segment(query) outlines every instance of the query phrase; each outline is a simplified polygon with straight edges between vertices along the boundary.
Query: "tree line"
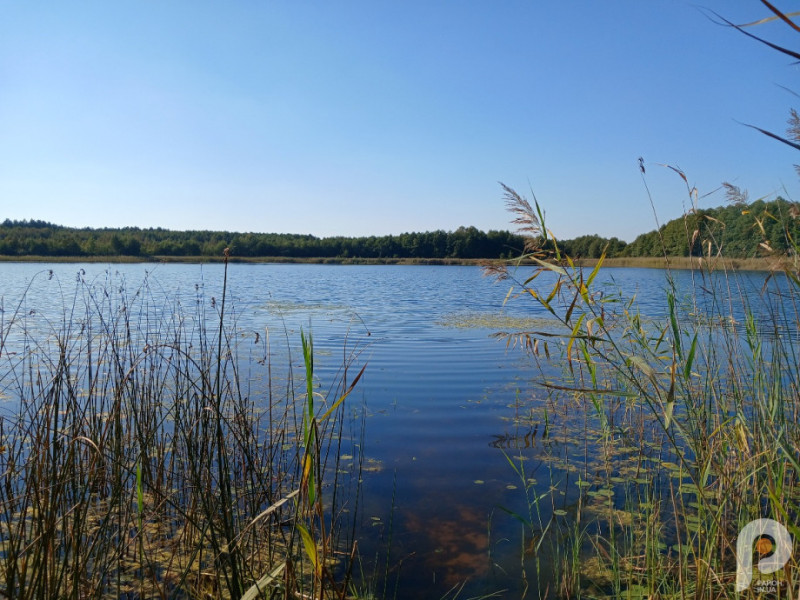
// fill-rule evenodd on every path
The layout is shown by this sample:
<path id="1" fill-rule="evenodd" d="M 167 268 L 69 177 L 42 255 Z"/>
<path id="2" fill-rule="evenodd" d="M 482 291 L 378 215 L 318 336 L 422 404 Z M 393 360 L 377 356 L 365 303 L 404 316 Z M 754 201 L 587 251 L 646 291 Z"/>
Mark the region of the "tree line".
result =
<path id="1" fill-rule="evenodd" d="M 482 231 L 474 227 L 460 227 L 454 231 L 413 232 L 396 235 L 360 237 L 316 237 L 311 235 L 212 231 L 176 231 L 159 228 L 69 228 L 38 220 L 6 220 L 0 223 L 0 255 L 15 257 L 29 256 L 62 257 L 128 256 L 133 257 L 219 257 L 227 247 L 234 257 L 268 258 L 273 257 L 302 258 L 437 259 L 491 259 L 514 258 L 521 255 L 524 243 L 522 236 L 506 231 Z M 616 238 L 586 235 L 558 242 L 562 252 L 574 258 L 598 258 L 605 249 L 608 257 L 697 256 L 720 252 L 731 258 L 757 257 L 766 247 L 780 253 L 792 249 L 792 239 L 799 239 L 798 206 L 779 198 L 769 202 L 761 200 L 693 211 L 670 221 L 656 230 L 640 235 L 630 244 Z"/>
<path id="2" fill-rule="evenodd" d="M 675 256 L 713 256 L 719 254 L 733 258 L 754 258 L 770 252 L 781 254 L 794 253 L 794 243 L 800 241 L 800 207 L 780 197 L 771 201 L 758 200 L 751 203 L 739 202 L 711 209 L 694 210 L 663 225 L 658 229 L 639 236 L 625 248 L 623 255 L 632 257 Z"/>
<path id="3" fill-rule="evenodd" d="M 266 233 L 242 233 L 218 231 L 176 231 L 159 228 L 125 228 L 117 229 L 69 228 L 41 221 L 15 221 L 7 219 L 0 225 L 0 255 L 11 256 L 74 257 L 109 256 L 154 257 L 219 257 L 227 247 L 233 257 L 346 258 L 455 258 L 459 259 L 510 258 L 520 254 L 524 245 L 523 237 L 506 231 L 481 231 L 474 227 L 461 227 L 454 231 L 438 231 L 393 235 L 361 237 L 318 237 L 310 235 Z"/>

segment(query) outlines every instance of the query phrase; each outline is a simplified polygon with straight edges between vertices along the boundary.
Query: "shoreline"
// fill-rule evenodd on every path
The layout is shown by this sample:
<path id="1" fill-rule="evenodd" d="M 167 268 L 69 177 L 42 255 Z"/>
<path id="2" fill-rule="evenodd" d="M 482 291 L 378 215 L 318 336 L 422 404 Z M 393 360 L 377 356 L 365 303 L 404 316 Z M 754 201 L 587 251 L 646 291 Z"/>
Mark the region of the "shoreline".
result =
<path id="1" fill-rule="evenodd" d="M 446 266 L 461 265 L 482 265 L 492 262 L 502 262 L 506 259 L 469 259 L 447 258 L 359 258 L 337 257 L 240 257 L 232 256 L 228 258 L 228 263 L 253 264 L 320 264 L 343 265 L 442 265 Z M 79 256 L 75 257 L 63 256 L 16 256 L 0 255 L 0 262 L 65 263 L 103 263 L 118 264 L 155 263 L 196 264 L 221 263 L 226 259 L 222 256 L 149 256 L 145 257 L 125 256 Z"/>
<path id="2" fill-rule="evenodd" d="M 738 258 L 716 257 L 710 259 L 701 257 L 617 257 L 604 259 L 603 267 L 632 268 L 646 268 L 663 269 L 668 268 L 682 270 L 767 271 L 771 272 L 789 269 L 797 266 L 787 257 L 751 258 Z M 594 267 L 599 259 L 575 259 L 575 264 L 584 267 Z"/>
<path id="3" fill-rule="evenodd" d="M 604 259 L 604 267 L 702 270 L 782 271 L 795 266 L 789 258 L 714 258 L 710 259 L 697 257 L 616 257 Z M 228 262 L 248 264 L 318 264 L 341 265 L 424 265 L 447 266 L 484 266 L 488 264 L 513 264 L 518 262 L 513 259 L 410 258 L 359 258 L 337 257 L 230 257 Z M 53 256 L 16 256 L 0 255 L 0 262 L 65 263 L 107 263 L 111 264 L 156 263 L 195 264 L 223 262 L 224 257 L 199 256 L 179 257 L 152 256 L 148 257 L 118 256 Z M 574 259 L 575 266 L 593 268 L 600 259 Z M 532 266 L 536 264 L 531 261 L 521 261 L 520 266 Z"/>

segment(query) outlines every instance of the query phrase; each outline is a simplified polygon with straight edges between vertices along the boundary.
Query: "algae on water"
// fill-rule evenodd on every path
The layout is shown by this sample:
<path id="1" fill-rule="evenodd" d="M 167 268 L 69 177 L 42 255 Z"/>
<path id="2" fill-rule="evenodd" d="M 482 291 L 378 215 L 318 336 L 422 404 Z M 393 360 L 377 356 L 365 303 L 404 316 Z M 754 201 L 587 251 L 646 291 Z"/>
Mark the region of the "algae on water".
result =
<path id="1" fill-rule="evenodd" d="M 465 312 L 449 313 L 435 323 L 443 327 L 463 329 L 471 329 L 482 328 L 500 331 L 521 331 L 555 329 L 560 325 L 557 320 L 550 318 L 517 316 L 501 313 Z"/>

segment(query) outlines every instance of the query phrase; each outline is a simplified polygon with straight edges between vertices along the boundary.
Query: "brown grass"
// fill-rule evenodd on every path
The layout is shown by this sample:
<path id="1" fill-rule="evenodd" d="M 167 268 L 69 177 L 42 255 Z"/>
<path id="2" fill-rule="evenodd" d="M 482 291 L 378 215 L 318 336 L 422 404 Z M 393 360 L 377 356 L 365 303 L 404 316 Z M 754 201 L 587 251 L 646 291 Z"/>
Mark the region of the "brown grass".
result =
<path id="1" fill-rule="evenodd" d="M 604 267 L 624 267 L 664 269 L 668 267 L 674 269 L 696 269 L 731 270 L 764 271 L 780 271 L 790 265 L 788 259 L 764 258 L 748 258 L 744 259 L 716 258 L 712 259 L 693 257 L 627 257 L 619 257 L 615 258 L 605 258 Z M 578 259 L 574 262 L 581 267 L 594 267 L 597 263 L 598 259 Z"/>
<path id="2" fill-rule="evenodd" d="M 682 257 L 669 257 L 667 263 L 664 257 L 618 257 L 605 259 L 604 265 L 608 267 L 657 268 L 688 269 L 707 268 L 727 270 L 772 271 L 781 270 L 790 265 L 787 259 L 780 261 L 773 258 L 752 258 L 744 259 L 718 258 L 714 259 Z M 231 257 L 228 262 L 253 263 L 257 264 L 284 263 L 362 265 L 473 265 L 485 267 L 493 264 L 502 265 L 508 262 L 501 259 L 415 258 L 350 258 L 316 257 L 301 258 L 289 257 Z M 76 262 L 95 263 L 142 263 L 146 262 L 183 263 L 199 263 L 222 262 L 223 258 L 202 256 L 184 257 L 165 257 L 161 256 L 147 257 L 112 256 L 92 257 L 51 257 L 35 256 L 13 257 L 0 255 L 0 262 L 72 263 Z M 596 265 L 598 259 L 575 259 L 576 265 L 592 268 Z M 532 261 L 521 261 L 522 265 L 534 265 Z"/>

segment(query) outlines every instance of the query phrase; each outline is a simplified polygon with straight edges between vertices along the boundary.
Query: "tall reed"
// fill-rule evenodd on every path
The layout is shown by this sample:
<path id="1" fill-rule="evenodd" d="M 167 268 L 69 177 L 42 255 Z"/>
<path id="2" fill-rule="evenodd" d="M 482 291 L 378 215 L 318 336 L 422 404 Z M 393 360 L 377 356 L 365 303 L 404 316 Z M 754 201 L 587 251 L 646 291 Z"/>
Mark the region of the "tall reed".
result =
<path id="1" fill-rule="evenodd" d="M 670 270 L 665 271 L 663 316 L 640 314 L 635 301 L 600 285 L 603 259 L 591 270 L 583 270 L 560 251 L 557 241 L 547 229 L 542 209 L 505 186 L 507 205 L 530 237 L 524 257 L 538 265 L 523 278 L 511 264 L 491 269 L 553 318 L 553 328 L 503 334 L 545 361 L 550 353 L 563 361 L 559 375 L 543 375 L 542 386 L 551 396 L 547 415 L 554 429 L 564 426 L 564 444 L 584 449 L 582 465 L 559 463 L 564 472 L 578 472 L 578 495 L 570 515 L 555 508 L 543 518 L 542 536 L 559 524 L 572 532 L 567 536 L 552 536 L 548 542 L 560 565 L 557 595 L 567 597 L 654 597 L 709 598 L 736 597 L 737 539 L 744 526 L 757 518 L 775 519 L 797 539 L 800 502 L 800 427 L 800 370 L 798 352 L 800 321 L 800 279 L 795 271 L 765 276 L 761 296 L 743 293 L 736 273 L 705 267 L 692 271 L 690 288 L 681 288 Z M 753 584 L 740 594 L 755 597 L 774 588 L 779 597 L 794 597 L 800 584 L 796 555 L 777 573 L 753 573 Z M 776 540 L 764 538 L 755 544 L 756 560 L 774 551 Z M 574 494 L 552 486 L 551 493 Z"/>
<path id="2" fill-rule="evenodd" d="M 353 541 L 341 536 L 347 495 L 332 493 L 347 483 L 338 458 L 344 430 L 344 401 L 359 378 L 331 386 L 333 398 L 320 395 L 314 373 L 307 371 L 305 392 L 295 392 L 293 381 L 274 387 L 269 332 L 243 337 L 227 287 L 227 254 L 220 298 L 207 298 L 199 286 L 192 307 L 185 306 L 186 299 L 157 292 L 150 277 L 131 292 L 123 279 L 110 274 L 92 281 L 79 271 L 74 291 L 65 293 L 51 272 L 40 273 L 29 285 L 45 287 L 64 301 L 61 321 L 28 305 L 29 290 L 17 305 L 0 313 L 0 390 L 4 403 L 0 426 L 0 588 L 13 598 L 342 598 L 346 594 Z M 312 361 L 310 338 L 303 338 L 306 361 Z"/>

